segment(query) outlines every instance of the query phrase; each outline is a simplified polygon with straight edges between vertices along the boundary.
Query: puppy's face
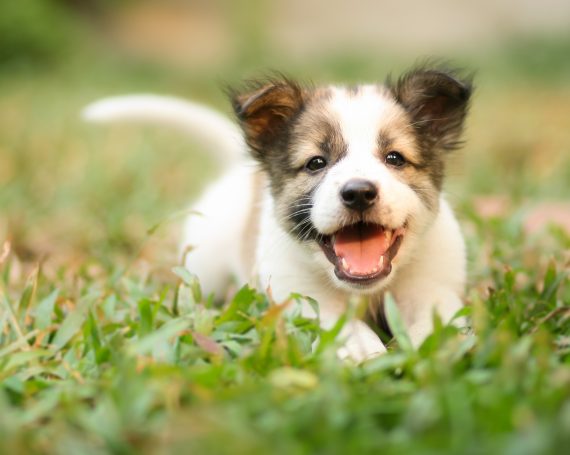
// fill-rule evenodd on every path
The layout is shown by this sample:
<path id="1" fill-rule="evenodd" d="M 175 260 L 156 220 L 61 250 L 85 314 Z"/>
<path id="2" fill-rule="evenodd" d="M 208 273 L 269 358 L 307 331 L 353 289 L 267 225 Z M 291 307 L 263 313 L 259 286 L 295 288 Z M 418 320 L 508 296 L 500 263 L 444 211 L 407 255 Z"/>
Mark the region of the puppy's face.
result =
<path id="1" fill-rule="evenodd" d="M 470 83 L 457 80 L 452 74 L 436 70 L 420 69 L 409 72 L 393 84 L 350 87 L 306 88 L 284 78 L 256 84 L 244 93 L 234 95 L 233 103 L 252 154 L 268 173 L 277 216 L 283 228 L 312 251 L 314 258 L 338 286 L 361 292 L 374 292 L 386 285 L 395 274 L 398 267 L 410 259 L 422 235 L 436 216 L 443 175 L 445 152 L 457 146 L 471 91 Z"/>

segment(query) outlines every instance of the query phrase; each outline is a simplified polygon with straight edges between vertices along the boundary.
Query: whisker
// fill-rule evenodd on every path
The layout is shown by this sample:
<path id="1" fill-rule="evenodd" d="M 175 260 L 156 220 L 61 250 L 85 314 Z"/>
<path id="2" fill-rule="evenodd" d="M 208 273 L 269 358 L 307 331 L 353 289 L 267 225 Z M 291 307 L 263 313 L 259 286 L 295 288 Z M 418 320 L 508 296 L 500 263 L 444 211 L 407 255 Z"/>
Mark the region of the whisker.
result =
<path id="1" fill-rule="evenodd" d="M 299 234 L 298 237 L 301 241 L 304 241 L 308 239 L 308 235 L 309 235 L 313 228 L 312 224 L 310 223 L 306 223 L 306 227 L 305 225 Z"/>
<path id="2" fill-rule="evenodd" d="M 291 219 L 296 216 L 302 214 L 307 214 L 311 212 L 311 208 L 309 207 L 310 208 L 306 208 L 295 211 L 288 215 L 287 218 Z"/>
<path id="3" fill-rule="evenodd" d="M 309 219 L 305 219 L 295 225 L 291 230 L 291 232 L 295 233 L 297 237 L 298 236 L 300 235 L 295 232 L 298 231 L 300 228 L 302 233 L 307 227 L 307 226 L 312 227 L 312 225 Z"/>

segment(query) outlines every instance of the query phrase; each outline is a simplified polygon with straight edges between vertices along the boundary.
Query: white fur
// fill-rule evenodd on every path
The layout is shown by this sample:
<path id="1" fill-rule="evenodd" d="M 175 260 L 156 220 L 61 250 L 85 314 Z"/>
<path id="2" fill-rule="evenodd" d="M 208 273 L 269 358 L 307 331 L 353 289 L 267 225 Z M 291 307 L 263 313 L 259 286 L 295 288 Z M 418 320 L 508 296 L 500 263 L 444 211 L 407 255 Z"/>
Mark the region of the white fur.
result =
<path id="1" fill-rule="evenodd" d="M 201 104 L 172 97 L 148 94 L 137 94 L 105 98 L 92 103 L 83 109 L 81 114 L 83 119 L 90 122 L 103 124 L 120 122 L 156 125 L 164 125 L 176 128 L 202 142 L 207 148 L 217 155 L 223 165 L 228 167 L 232 167 L 245 156 L 245 146 L 241 132 L 238 127 L 225 116 L 214 110 Z"/>
<path id="2" fill-rule="evenodd" d="M 244 266 L 241 255 L 241 243 L 251 205 L 254 198 L 253 189 L 253 175 L 255 168 L 251 166 L 238 166 L 227 173 L 220 180 L 208 187 L 200 199 L 192 208 L 194 212 L 186 218 L 182 241 L 183 250 L 191 249 L 186 255 L 185 266 L 199 277 L 203 290 L 208 294 L 214 291 L 218 296 L 228 285 L 233 275 L 241 284 L 250 280 L 249 273 Z"/>
<path id="3" fill-rule="evenodd" d="M 351 98 L 341 89 L 336 90 L 330 105 L 331 114 L 336 116 L 349 149 L 346 157 L 330 170 L 315 195 L 312 219 L 315 226 L 324 234 L 338 229 L 344 213 L 338 197 L 339 188 L 351 177 L 358 176 L 373 180 L 380 189 L 380 203 L 372 216 L 392 228 L 397 228 L 407 221 L 409 225 L 399 253 L 394 259 L 391 275 L 365 293 L 391 292 L 395 298 L 414 345 L 419 345 L 431 331 L 434 310 L 447 323 L 461 307 L 465 275 L 465 248 L 458 225 L 445 198 L 441 196 L 437 213 L 427 210 L 415 192 L 402 181 L 373 155 L 378 130 L 389 120 L 394 104 L 371 87 L 362 89 L 358 98 Z M 254 174 L 251 165 L 246 163 L 239 166 L 209 187 L 193 208 L 202 215 L 190 215 L 184 228 L 183 245 L 195 248 L 187 255 L 186 266 L 200 278 L 205 291 L 222 295 L 232 274 L 240 283 L 252 280 L 240 254 L 242 235 L 248 224 L 249 209 L 254 200 Z M 332 266 L 317 246 L 308 247 L 294 240 L 281 226 L 277 220 L 271 195 L 264 188 L 255 270 L 259 287 L 270 290 L 276 301 L 285 301 L 292 291 L 308 295 L 319 301 L 322 326 L 331 327 L 346 309 L 354 289 L 338 280 L 334 275 Z M 102 122 L 118 119 L 141 120 L 157 120 L 196 132 L 216 147 L 220 155 L 232 159 L 245 151 L 243 140 L 236 138 L 236 126 L 220 115 L 202 106 L 177 100 L 145 96 L 114 99 L 95 104 L 86 110 L 86 118 Z M 338 355 L 360 361 L 385 352 L 385 347 L 371 329 L 361 321 L 353 320 L 346 324 L 341 335 L 346 340 Z M 314 316 L 309 306 L 302 309 L 307 316 Z"/>

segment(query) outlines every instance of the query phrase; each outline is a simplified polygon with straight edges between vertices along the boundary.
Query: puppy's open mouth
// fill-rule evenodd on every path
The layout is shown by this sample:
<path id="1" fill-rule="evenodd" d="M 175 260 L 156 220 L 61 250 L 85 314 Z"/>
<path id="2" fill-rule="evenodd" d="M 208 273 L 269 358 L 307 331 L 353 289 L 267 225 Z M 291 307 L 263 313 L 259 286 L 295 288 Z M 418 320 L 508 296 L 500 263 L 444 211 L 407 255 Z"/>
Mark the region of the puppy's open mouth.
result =
<path id="1" fill-rule="evenodd" d="M 388 229 L 381 225 L 360 222 L 344 227 L 333 234 L 321 238 L 319 243 L 327 258 L 335 267 L 335 274 L 341 280 L 364 285 L 368 284 L 385 277 L 391 272 L 393 259 L 396 255 L 400 246 L 405 230 L 404 228 Z"/>

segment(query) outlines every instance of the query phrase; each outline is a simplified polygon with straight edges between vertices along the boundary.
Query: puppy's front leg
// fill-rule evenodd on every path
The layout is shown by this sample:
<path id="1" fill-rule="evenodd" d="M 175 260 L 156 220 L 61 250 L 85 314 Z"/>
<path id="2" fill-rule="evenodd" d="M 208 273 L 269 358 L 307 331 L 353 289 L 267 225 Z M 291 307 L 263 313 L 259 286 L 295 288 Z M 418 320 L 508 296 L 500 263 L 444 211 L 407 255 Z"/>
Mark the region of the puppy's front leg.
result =
<path id="1" fill-rule="evenodd" d="M 338 337 L 343 343 L 341 347 L 337 350 L 338 357 L 344 360 L 350 360 L 356 363 L 360 363 L 364 361 L 377 356 L 386 352 L 385 347 L 375 332 L 364 322 L 357 319 L 351 319 L 345 323 Z M 320 309 L 320 324 L 323 329 L 330 330 L 337 322 L 342 313 Z M 303 314 L 307 317 L 315 317 L 313 310 L 307 304 L 307 308 L 303 307 Z"/>
<path id="2" fill-rule="evenodd" d="M 364 322 L 355 319 L 347 322 L 344 326 L 339 336 L 340 339 L 343 340 L 343 344 L 337 351 L 339 358 L 352 360 L 357 363 L 376 357 L 386 352 L 386 348 L 378 337 Z"/>
<path id="3" fill-rule="evenodd" d="M 433 315 L 435 311 L 444 323 L 449 323 L 458 310 L 463 306 L 462 300 L 466 277 L 466 260 L 465 247 L 459 226 L 447 202 L 442 198 L 440 202 L 440 211 L 436 220 L 430 229 L 422 239 L 421 246 L 415 253 L 415 260 L 399 272 L 390 290 L 394 297 L 414 346 L 418 347 L 433 330 Z M 453 322 L 457 325 L 464 325 L 466 321 L 459 319 Z"/>
<path id="4" fill-rule="evenodd" d="M 414 286 L 414 292 L 409 292 L 399 293 L 395 295 L 396 301 L 405 324 L 411 341 L 414 347 L 420 346 L 433 330 L 433 316 L 434 312 L 438 314 L 444 324 L 449 323 L 457 312 L 462 308 L 463 304 L 461 299 L 457 292 L 444 286 L 432 285 L 425 284 L 427 286 Z M 453 321 L 457 326 L 462 326 L 466 323 L 462 318 Z"/>

